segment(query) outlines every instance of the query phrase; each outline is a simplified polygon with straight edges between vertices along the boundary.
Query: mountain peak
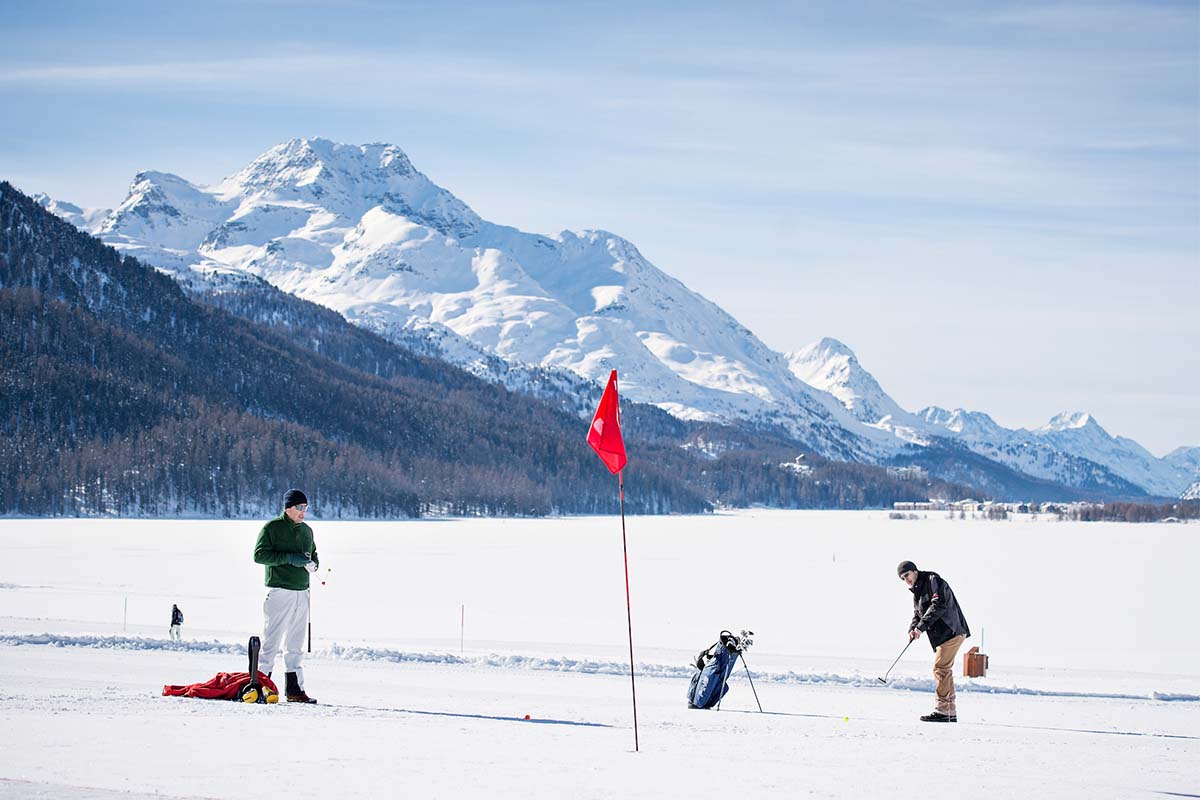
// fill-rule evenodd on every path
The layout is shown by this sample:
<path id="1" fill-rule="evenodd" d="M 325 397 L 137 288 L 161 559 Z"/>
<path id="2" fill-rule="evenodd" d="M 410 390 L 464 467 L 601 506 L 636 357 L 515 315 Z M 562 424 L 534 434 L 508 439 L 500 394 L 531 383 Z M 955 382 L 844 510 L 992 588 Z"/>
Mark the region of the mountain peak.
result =
<path id="1" fill-rule="evenodd" d="M 136 173 L 131 188 L 131 193 L 140 185 L 183 185 L 194 188 L 194 185 L 185 179 L 175 174 L 171 173 L 152 170 L 147 170 Z"/>
<path id="2" fill-rule="evenodd" d="M 1080 411 L 1058 413 L 1040 430 L 1047 431 L 1058 431 L 1084 429 L 1090 427 L 1100 427 L 1090 413 Z"/>
<path id="3" fill-rule="evenodd" d="M 99 209 L 83 208 L 75 204 L 53 198 L 43 192 L 32 195 L 32 200 L 50 212 L 89 233 L 95 233 L 98 228 L 112 210 L 104 208 Z"/>
<path id="4" fill-rule="evenodd" d="M 410 178 L 419 175 L 404 152 L 396 145 L 380 143 L 361 145 L 349 145 L 318 137 L 292 139 L 272 147 L 226 181 L 226 192 L 230 189 L 266 191 L 314 186 L 319 184 L 364 185 L 377 184 L 390 178 Z"/>
<path id="5" fill-rule="evenodd" d="M 852 350 L 838 339 L 826 337 L 793 353 L 785 354 L 790 371 L 803 382 L 833 395 L 858 419 L 868 424 L 874 424 L 886 417 L 904 421 L 908 416 L 880 386 L 876 380 L 860 363 Z"/>
<path id="6" fill-rule="evenodd" d="M 83 213 L 83 209 L 72 203 L 51 198 L 48 194 L 42 193 L 33 194 L 31 199 L 36 203 L 51 212 L 61 217 L 71 214 L 79 215 Z"/>
<path id="7" fill-rule="evenodd" d="M 837 339 L 830 337 L 824 337 L 814 345 L 810 345 L 808 349 L 818 352 L 834 355 L 846 356 L 856 361 L 858 361 L 853 351 L 846 345 Z"/>
<path id="8" fill-rule="evenodd" d="M 985 412 L 970 411 L 962 408 L 956 408 L 952 411 L 936 406 L 929 406 L 918 412 L 917 416 L 929 425 L 944 429 L 966 439 L 977 438 L 1000 439 L 1005 437 L 1007 431 Z"/>
<path id="9" fill-rule="evenodd" d="M 477 233 L 483 221 L 466 204 L 418 171 L 401 148 L 389 143 L 345 144 L 318 137 L 292 139 L 274 146 L 211 190 L 223 200 L 251 201 L 260 204 L 292 205 L 301 204 L 331 212 L 347 220 L 356 220 L 373 207 L 380 206 L 389 213 L 409 219 L 432 228 L 445 235 L 461 239 Z"/>

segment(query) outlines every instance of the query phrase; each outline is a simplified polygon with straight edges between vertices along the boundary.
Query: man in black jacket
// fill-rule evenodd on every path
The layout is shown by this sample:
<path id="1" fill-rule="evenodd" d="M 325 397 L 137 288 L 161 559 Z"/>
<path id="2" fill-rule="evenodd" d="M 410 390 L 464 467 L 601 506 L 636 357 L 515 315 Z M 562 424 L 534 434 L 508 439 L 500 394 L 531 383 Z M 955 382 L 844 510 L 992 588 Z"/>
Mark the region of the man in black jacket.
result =
<path id="1" fill-rule="evenodd" d="M 954 660 L 965 638 L 970 636 L 969 628 L 954 594 L 948 583 L 937 572 L 919 571 L 912 561 L 902 561 L 898 567 L 899 577 L 907 584 L 914 597 L 914 614 L 909 629 L 909 641 L 919 638 L 924 633 L 928 633 L 930 643 L 935 652 L 934 673 L 937 683 L 936 689 L 937 699 L 934 713 L 922 716 L 920 720 L 930 722 L 957 722 L 953 676 Z"/>
<path id="2" fill-rule="evenodd" d="M 180 631 L 183 620 L 183 615 L 177 604 L 173 604 L 171 615 L 171 620 L 169 628 L 169 638 L 177 641 L 181 639 Z"/>

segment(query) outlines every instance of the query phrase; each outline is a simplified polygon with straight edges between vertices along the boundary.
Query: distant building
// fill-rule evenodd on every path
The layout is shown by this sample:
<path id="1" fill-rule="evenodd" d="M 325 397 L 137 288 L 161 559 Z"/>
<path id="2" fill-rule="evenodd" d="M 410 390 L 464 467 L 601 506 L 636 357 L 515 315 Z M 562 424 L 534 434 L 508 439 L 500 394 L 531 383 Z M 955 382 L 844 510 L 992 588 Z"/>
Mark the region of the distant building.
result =
<path id="1" fill-rule="evenodd" d="M 889 476 L 903 480 L 926 480 L 930 477 L 927 470 L 918 466 L 910 465 L 911 466 L 896 467 L 898 466 L 887 467 L 887 472 Z"/>
<path id="2" fill-rule="evenodd" d="M 814 469 L 811 465 L 803 463 L 804 456 L 800 455 L 794 461 L 781 463 L 779 466 L 782 470 L 788 471 L 800 476 L 805 476 L 811 473 Z"/>
<path id="3" fill-rule="evenodd" d="M 893 503 L 894 510 L 901 511 L 921 511 L 942 510 L 946 507 L 941 501 L 898 501 Z"/>

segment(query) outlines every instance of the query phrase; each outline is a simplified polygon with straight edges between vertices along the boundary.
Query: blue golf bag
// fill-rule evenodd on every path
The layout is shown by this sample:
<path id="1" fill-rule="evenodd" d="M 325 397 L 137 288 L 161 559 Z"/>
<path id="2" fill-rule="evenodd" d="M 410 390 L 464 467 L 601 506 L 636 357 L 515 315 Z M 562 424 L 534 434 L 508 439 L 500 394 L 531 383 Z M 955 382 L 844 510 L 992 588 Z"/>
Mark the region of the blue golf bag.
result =
<path id="1" fill-rule="evenodd" d="M 708 709 L 717 706 L 728 690 L 728 680 L 734 669 L 741 649 L 739 639 L 728 631 L 722 631 L 718 642 L 700 653 L 695 662 L 698 671 L 692 677 L 687 695 L 689 708 Z"/>

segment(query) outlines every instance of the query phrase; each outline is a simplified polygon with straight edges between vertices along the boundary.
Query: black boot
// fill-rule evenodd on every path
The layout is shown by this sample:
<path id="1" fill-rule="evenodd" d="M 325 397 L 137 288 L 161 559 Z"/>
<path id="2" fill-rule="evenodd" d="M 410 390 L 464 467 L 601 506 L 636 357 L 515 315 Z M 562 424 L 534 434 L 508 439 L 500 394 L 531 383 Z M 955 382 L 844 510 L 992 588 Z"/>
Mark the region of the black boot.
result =
<path id="1" fill-rule="evenodd" d="M 937 711 L 920 717 L 921 721 L 926 722 L 952 723 L 956 723 L 957 719 L 956 715 L 947 715 Z"/>
<path id="2" fill-rule="evenodd" d="M 299 685 L 298 680 L 297 673 L 293 672 L 286 672 L 286 698 L 288 702 L 311 703 L 316 703 L 317 701 L 307 695 Z"/>

